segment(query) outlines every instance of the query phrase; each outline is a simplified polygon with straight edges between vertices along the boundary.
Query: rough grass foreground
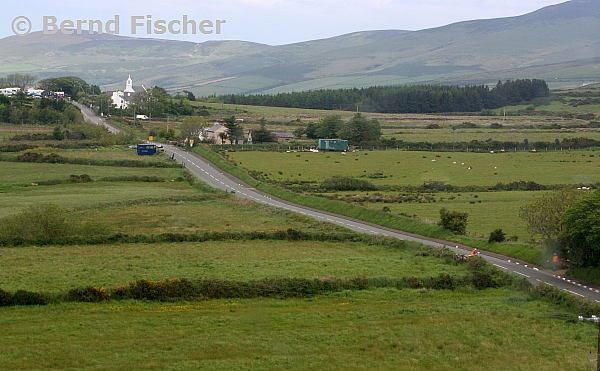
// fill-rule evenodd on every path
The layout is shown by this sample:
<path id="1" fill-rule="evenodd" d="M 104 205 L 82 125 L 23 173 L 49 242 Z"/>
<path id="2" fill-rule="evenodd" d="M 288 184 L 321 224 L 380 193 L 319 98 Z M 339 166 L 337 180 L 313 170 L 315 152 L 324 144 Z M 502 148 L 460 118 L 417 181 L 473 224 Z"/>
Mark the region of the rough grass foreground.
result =
<path id="1" fill-rule="evenodd" d="M 508 289 L 468 290 L 400 290 L 387 288 L 365 291 L 346 291 L 305 299 L 223 299 L 198 302 L 145 302 L 130 300 L 105 302 L 97 304 L 63 303 L 49 306 L 1 308 L 0 364 L 4 370 L 249 370 L 397 370 L 431 371 L 452 370 L 583 371 L 591 369 L 589 352 L 596 347 L 597 328 L 592 324 L 566 321 L 568 315 L 563 309 L 544 301 L 532 300 L 522 293 Z"/>

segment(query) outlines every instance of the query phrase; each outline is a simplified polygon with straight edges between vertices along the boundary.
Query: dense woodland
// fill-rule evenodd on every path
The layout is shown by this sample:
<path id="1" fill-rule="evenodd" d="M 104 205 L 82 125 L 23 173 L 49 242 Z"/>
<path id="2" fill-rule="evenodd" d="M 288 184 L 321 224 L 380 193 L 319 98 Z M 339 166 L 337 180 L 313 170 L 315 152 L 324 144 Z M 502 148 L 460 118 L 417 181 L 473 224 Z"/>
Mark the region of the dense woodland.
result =
<path id="1" fill-rule="evenodd" d="M 319 90 L 303 92 L 281 93 L 274 95 L 228 95 L 220 97 L 224 103 L 296 108 L 335 110 L 355 110 L 358 106 L 361 111 L 368 112 L 395 113 L 430 113 L 453 112 L 478 112 L 485 109 L 493 109 L 508 105 L 522 103 L 536 98 L 550 96 L 550 91 L 545 81 L 525 79 L 512 81 L 500 82 L 492 89 L 484 85 L 472 86 L 420 85 L 410 86 L 388 86 L 332 90 Z"/>

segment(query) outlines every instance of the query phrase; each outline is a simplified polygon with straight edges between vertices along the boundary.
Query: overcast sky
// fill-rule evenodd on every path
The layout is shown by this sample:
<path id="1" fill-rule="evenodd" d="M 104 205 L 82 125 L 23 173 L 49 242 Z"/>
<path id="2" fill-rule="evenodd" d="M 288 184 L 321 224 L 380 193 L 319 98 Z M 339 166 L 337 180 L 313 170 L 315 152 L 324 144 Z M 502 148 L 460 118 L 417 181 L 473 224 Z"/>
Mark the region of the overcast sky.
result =
<path id="1" fill-rule="evenodd" d="M 58 27 L 62 21 L 71 21 L 76 25 L 77 20 L 97 20 L 105 24 L 119 16 L 119 35 L 131 36 L 132 16 L 138 16 L 136 31 L 136 36 L 202 42 L 210 40 L 240 40 L 277 45 L 330 37 L 357 31 L 390 29 L 417 30 L 436 27 L 466 20 L 495 18 L 522 15 L 546 6 L 562 3 L 566 0 L 354 0 L 222 0 L 202 1 L 180 0 L 124 0 L 120 1 L 74 0 L 27 0 L 10 2 L 11 6 L 4 6 L 0 16 L 0 38 L 12 36 L 14 27 L 18 33 L 28 28 L 23 19 L 13 22 L 17 16 L 27 17 L 31 23 L 31 31 L 43 31 L 43 16 L 54 16 Z M 196 35 L 191 30 L 192 23 L 188 23 L 188 34 L 184 35 L 179 27 L 184 15 L 197 23 Z M 151 16 L 151 32 L 147 33 L 146 24 L 147 16 Z M 213 23 L 204 23 L 204 34 L 200 32 L 200 24 L 204 19 Z M 220 34 L 216 33 L 217 20 L 224 21 L 220 23 Z M 170 33 L 168 26 L 173 20 L 172 27 Z M 159 35 L 161 25 L 164 33 Z M 81 29 L 87 29 L 84 23 Z"/>

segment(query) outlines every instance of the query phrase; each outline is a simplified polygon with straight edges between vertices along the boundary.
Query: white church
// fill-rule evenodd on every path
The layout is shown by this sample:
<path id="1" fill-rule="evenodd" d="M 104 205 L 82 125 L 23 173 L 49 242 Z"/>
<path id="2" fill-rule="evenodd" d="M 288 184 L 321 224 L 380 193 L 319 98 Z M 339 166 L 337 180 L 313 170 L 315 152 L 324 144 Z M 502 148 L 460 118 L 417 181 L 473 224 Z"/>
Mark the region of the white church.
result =
<path id="1" fill-rule="evenodd" d="M 122 90 L 113 91 L 111 96 L 113 105 L 117 108 L 127 108 L 128 105 L 131 99 L 137 92 L 142 91 L 146 91 L 146 89 L 143 85 L 139 86 L 134 86 L 130 74 L 127 80 L 125 90 L 121 91 Z"/>

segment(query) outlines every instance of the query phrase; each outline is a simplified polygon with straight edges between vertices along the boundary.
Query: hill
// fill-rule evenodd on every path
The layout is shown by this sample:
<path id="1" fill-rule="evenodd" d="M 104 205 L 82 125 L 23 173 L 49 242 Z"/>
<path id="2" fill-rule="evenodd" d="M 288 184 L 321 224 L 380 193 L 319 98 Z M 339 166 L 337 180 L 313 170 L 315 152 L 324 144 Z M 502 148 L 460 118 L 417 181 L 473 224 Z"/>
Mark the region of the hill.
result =
<path id="1" fill-rule="evenodd" d="M 542 78 L 548 80 L 552 87 L 574 87 L 590 81 L 599 80 L 600 44 L 596 36 L 600 31 L 600 2 L 585 0 L 572 0 L 561 4 L 546 7 L 523 16 L 461 22 L 441 27 L 417 31 L 386 30 L 358 32 L 331 38 L 278 46 L 239 41 L 212 41 L 201 43 L 104 35 L 43 35 L 38 32 L 22 37 L 13 36 L 0 40 L 0 47 L 4 52 L 0 59 L 0 73 L 27 72 L 43 77 L 72 74 L 108 88 L 121 86 L 127 74 L 132 74 L 136 82 L 145 85 L 158 85 L 174 90 L 187 88 L 199 95 L 262 92 L 271 93 L 325 88 L 422 83 L 485 84 L 508 78 Z"/>

